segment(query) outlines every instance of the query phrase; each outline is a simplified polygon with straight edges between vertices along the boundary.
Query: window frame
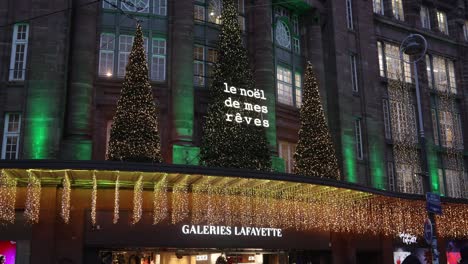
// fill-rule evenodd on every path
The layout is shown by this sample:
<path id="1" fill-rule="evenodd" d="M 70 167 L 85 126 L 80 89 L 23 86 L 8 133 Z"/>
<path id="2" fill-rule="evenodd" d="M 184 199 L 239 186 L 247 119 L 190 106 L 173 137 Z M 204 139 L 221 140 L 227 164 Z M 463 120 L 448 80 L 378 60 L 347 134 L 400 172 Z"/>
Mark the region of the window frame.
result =
<path id="1" fill-rule="evenodd" d="M 359 91 L 359 82 L 357 66 L 357 58 L 356 54 L 352 53 L 351 55 L 350 53 L 350 61 L 351 79 L 352 90 L 354 93 L 358 93 Z"/>
<path id="2" fill-rule="evenodd" d="M 364 155 L 362 135 L 362 125 L 361 118 L 357 118 L 359 119 L 355 119 L 354 124 L 355 139 L 356 151 L 356 157 L 358 160 L 362 160 L 364 159 Z"/>
<path id="3" fill-rule="evenodd" d="M 373 0 L 373 11 L 375 14 L 384 15 L 384 5 L 383 0 Z"/>
<path id="4" fill-rule="evenodd" d="M 437 23 L 437 27 L 440 33 L 447 35 L 449 35 L 448 21 L 446 12 L 439 10 L 436 11 Z"/>
<path id="5" fill-rule="evenodd" d="M 410 64 L 404 61 L 409 61 L 409 56 L 403 53 L 404 59 L 400 58 L 399 46 L 391 43 L 378 40 L 377 43 L 379 67 L 380 76 L 388 79 L 395 80 L 400 80 L 410 84 L 414 83 L 414 75 L 413 70 Z M 397 72 L 389 72 L 389 68 L 393 69 L 395 64 L 398 67 Z M 393 49 L 397 49 L 397 55 L 395 56 L 389 55 Z"/>
<path id="6" fill-rule="evenodd" d="M 394 18 L 401 21 L 405 21 L 403 4 L 402 0 L 392 0 L 392 13 Z"/>
<path id="7" fill-rule="evenodd" d="M 21 140 L 20 135 L 21 137 L 22 114 L 17 112 L 7 112 L 4 116 L 4 125 L 2 141 L 1 155 L 1 159 L 7 159 L 7 146 L 8 138 L 12 137 L 16 138 L 16 146 L 15 155 L 13 159 L 10 157 L 8 160 L 18 159 Z M 17 126 L 17 130 L 15 131 L 9 131 L 10 121 L 12 115 L 18 115 Z"/>
<path id="8" fill-rule="evenodd" d="M 167 69 L 166 70 L 167 64 L 167 42 L 166 38 L 158 37 L 152 37 L 151 40 L 151 57 L 150 76 L 150 80 L 158 82 L 162 82 L 166 81 Z M 163 61 L 163 68 L 162 79 L 157 78 L 153 75 L 154 73 L 154 69 L 155 67 L 159 67 L 160 65 L 159 63 L 155 63 L 154 60 L 155 58 L 159 60 L 160 59 L 164 60 Z M 155 41 L 163 41 L 164 45 L 163 49 L 163 53 L 155 52 L 154 53 L 155 45 Z M 157 50 L 162 49 L 158 45 Z M 155 71 L 158 72 L 160 71 Z"/>
<path id="9" fill-rule="evenodd" d="M 293 173 L 294 171 L 294 163 L 295 163 L 294 159 L 294 155 L 297 145 L 297 144 L 291 142 L 279 140 L 278 143 L 278 151 L 280 158 L 282 158 L 285 162 L 285 172 L 288 173 Z M 283 154 L 287 154 L 287 158 L 284 157 Z"/>
<path id="10" fill-rule="evenodd" d="M 421 27 L 427 29 L 431 29 L 431 20 L 430 11 L 428 7 L 426 6 L 421 6 L 420 11 L 420 17 Z"/>
<path id="11" fill-rule="evenodd" d="M 29 28 L 29 24 L 25 23 L 16 23 L 13 28 L 12 45 L 11 49 L 9 71 L 9 81 L 25 81 L 27 59 L 28 57 Z M 21 26 L 25 26 L 25 33 L 20 33 L 25 35 L 25 39 L 18 39 L 19 30 Z M 17 54 L 19 46 L 23 47 L 22 54 Z M 22 56 L 22 61 L 19 60 L 18 56 Z M 18 69 L 16 68 L 17 64 L 20 64 Z M 17 72 L 19 72 L 19 78 Z"/>
<path id="12" fill-rule="evenodd" d="M 346 14 L 347 28 L 350 30 L 354 30 L 353 10 L 352 7 L 352 0 L 345 0 L 346 2 L 346 7 L 345 5 L 346 10 Z"/>

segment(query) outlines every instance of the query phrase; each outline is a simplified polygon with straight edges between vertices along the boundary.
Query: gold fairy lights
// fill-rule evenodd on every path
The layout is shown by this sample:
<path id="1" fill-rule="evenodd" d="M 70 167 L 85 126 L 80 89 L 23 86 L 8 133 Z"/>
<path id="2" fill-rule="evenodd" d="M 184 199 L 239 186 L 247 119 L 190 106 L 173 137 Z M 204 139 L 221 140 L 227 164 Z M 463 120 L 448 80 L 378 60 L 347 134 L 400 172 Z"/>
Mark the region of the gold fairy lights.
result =
<path id="1" fill-rule="evenodd" d="M 115 183 L 114 202 L 113 220 L 113 224 L 117 224 L 119 219 L 119 215 L 120 197 L 119 189 L 120 187 L 120 181 L 119 183 L 120 174 L 121 173 L 117 172 Z"/>
<path id="2" fill-rule="evenodd" d="M 35 176 L 34 172 L 28 169 L 28 182 L 26 199 L 24 215 L 28 223 L 35 224 L 39 222 L 40 207 L 41 191 L 41 182 L 39 178 Z"/>
<path id="3" fill-rule="evenodd" d="M 188 217 L 189 213 L 189 197 L 187 179 L 188 176 L 183 176 L 179 183 L 177 183 L 173 186 L 172 193 L 172 214 L 171 221 L 173 224 L 180 223 Z"/>
<path id="4" fill-rule="evenodd" d="M 0 173 L 0 224 L 7 223 L 13 223 L 15 219 L 15 212 L 16 190 L 17 180 L 13 177 L 8 174 L 5 170 L 1 170 Z"/>
<path id="5" fill-rule="evenodd" d="M 133 201 L 133 215 L 132 224 L 134 224 L 138 223 L 141 219 L 143 211 L 142 205 L 143 201 L 143 175 L 140 175 L 137 180 L 134 186 Z"/>
<path id="6" fill-rule="evenodd" d="M 154 184 L 153 197 L 153 225 L 155 225 L 161 222 L 167 218 L 169 209 L 168 206 L 168 189 L 167 176 L 165 173 L 160 180 Z"/>
<path id="7" fill-rule="evenodd" d="M 97 197 L 97 182 L 96 171 L 93 171 L 92 181 L 93 187 L 92 185 L 91 202 L 91 222 L 94 227 L 96 224 L 96 215 Z"/>
<path id="8" fill-rule="evenodd" d="M 379 234 L 392 237 L 400 232 L 422 235 L 423 222 L 426 217 L 424 200 L 410 200 L 327 186 L 276 181 L 209 176 L 194 178 L 187 175 L 174 177 L 170 174 L 162 174 L 154 184 L 153 197 L 153 224 L 158 224 L 169 218 L 172 223 L 216 224 L 235 226 L 255 226 L 326 232 L 336 232 L 354 234 Z M 444 203 L 444 214 L 437 217 L 438 230 L 440 237 L 459 238 L 468 237 L 468 217 L 468 204 Z M 10 208 L 9 219 L 14 220 L 14 208 L 11 204 L 12 199 L 5 201 L 6 195 L 1 195 L 0 211 L 4 223 L 5 219 L 5 208 Z M 5 177 L 13 174 L 1 173 L 1 193 L 5 193 L 5 186 L 16 187 L 15 177 Z M 115 180 L 117 193 L 114 207 L 118 221 L 121 175 Z M 19 181 L 34 187 L 34 174 L 28 174 L 28 181 Z M 63 180 L 65 190 L 70 179 L 66 176 Z M 134 182 L 138 187 L 147 184 L 144 177 L 142 183 Z M 48 180 L 42 177 L 42 184 Z M 93 183 L 93 189 L 99 185 Z M 136 197 L 140 191 L 136 188 Z M 142 189 L 142 195 L 148 190 Z M 32 191 L 24 193 L 32 195 Z"/>
<path id="9" fill-rule="evenodd" d="M 62 191 L 61 208 L 61 216 L 65 224 L 68 224 L 70 219 L 71 198 L 71 184 L 68 173 L 66 170 L 62 183 L 63 187 Z"/>

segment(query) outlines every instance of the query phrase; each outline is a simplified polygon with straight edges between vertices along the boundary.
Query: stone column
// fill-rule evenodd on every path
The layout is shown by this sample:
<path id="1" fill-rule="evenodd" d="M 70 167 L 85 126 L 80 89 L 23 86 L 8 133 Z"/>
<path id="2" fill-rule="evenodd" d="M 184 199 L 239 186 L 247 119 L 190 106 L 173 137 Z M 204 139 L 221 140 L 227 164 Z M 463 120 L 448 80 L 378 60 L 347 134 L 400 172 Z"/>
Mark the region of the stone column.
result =
<path id="1" fill-rule="evenodd" d="M 274 79 L 275 72 L 272 30 L 272 15 L 271 0 L 259 0 L 255 2 L 255 8 L 249 8 L 247 5 L 247 10 L 251 10 L 249 16 L 252 18 L 248 21 L 251 22 L 251 31 L 256 33 L 250 35 L 248 40 L 252 42 L 253 59 L 255 62 L 254 69 L 254 78 L 257 90 L 258 89 L 264 90 L 267 98 L 268 115 L 267 116 L 270 126 L 267 130 L 267 138 L 270 148 L 274 154 L 277 150 L 276 116 L 276 106 L 275 77 Z"/>
<path id="2" fill-rule="evenodd" d="M 172 46 L 170 57 L 172 61 L 171 71 L 172 73 L 170 83 L 171 88 L 172 112 L 173 123 L 171 141 L 173 153 L 172 156 L 174 164 L 183 162 L 185 156 L 190 155 L 193 151 L 197 152 L 198 148 L 192 148 L 193 142 L 194 116 L 194 96 L 193 73 L 193 53 L 194 37 L 193 0 L 179 0 L 172 3 L 173 7 L 172 19 L 170 26 L 170 31 L 172 34 L 170 46 Z"/>
<path id="3" fill-rule="evenodd" d="M 70 71 L 67 94 L 67 105 L 65 131 L 65 139 L 63 143 L 63 151 L 62 155 L 64 159 L 79 160 L 87 160 L 91 159 L 92 149 L 91 132 L 91 119 L 93 88 L 93 82 L 96 71 L 95 63 L 97 61 L 95 57 L 97 47 L 96 40 L 97 29 L 96 18 L 100 4 L 95 4 L 84 7 L 77 7 L 89 1 L 85 0 L 73 1 L 74 9 L 73 18 L 71 26 L 71 50 L 69 64 Z"/>
<path id="4" fill-rule="evenodd" d="M 67 29 L 69 25 L 69 12 L 62 12 L 55 15 L 37 19 L 29 25 L 29 36 L 26 78 L 26 87 L 27 93 L 25 101 L 23 159 L 54 159 L 59 157 L 59 151 L 62 135 L 65 94 L 65 75 L 67 71 L 67 44 L 68 38 Z M 69 8 L 70 1 L 64 1 L 45 4 L 33 1 L 30 7 L 32 17 L 57 10 Z"/>

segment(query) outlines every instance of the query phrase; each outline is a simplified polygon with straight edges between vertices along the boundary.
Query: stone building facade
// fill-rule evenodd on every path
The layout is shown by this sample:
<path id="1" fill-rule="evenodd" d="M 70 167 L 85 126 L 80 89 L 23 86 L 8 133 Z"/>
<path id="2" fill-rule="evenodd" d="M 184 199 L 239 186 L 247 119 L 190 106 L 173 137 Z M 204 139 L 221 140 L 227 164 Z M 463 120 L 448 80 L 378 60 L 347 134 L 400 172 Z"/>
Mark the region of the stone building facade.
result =
<path id="1" fill-rule="evenodd" d="M 418 135 L 414 72 L 410 65 L 399 60 L 399 44 L 409 33 L 418 33 L 426 38 L 428 45 L 427 56 L 418 63 L 419 82 L 421 87 L 424 125 L 427 144 L 428 175 L 432 181 L 432 189 L 453 197 L 466 197 L 465 143 L 467 139 L 465 52 L 468 45 L 466 1 L 376 0 L 371 1 L 301 0 L 288 2 L 265 0 L 239 1 L 239 17 L 257 88 L 265 90 L 268 97 L 270 127 L 267 132 L 276 170 L 291 172 L 299 122 L 298 118 L 301 99 L 302 74 L 306 60 L 311 60 L 318 75 L 323 103 L 340 163 L 343 180 L 382 189 L 412 193 L 422 193 L 424 180 Z M 155 0 L 57 1 L 9 0 L 0 2 L 0 121 L 2 159 L 35 159 L 104 160 L 111 119 L 114 113 L 137 20 L 141 22 L 145 33 L 151 82 L 160 110 L 160 126 L 163 155 L 167 162 L 179 164 L 197 164 L 203 118 L 208 100 L 207 88 L 209 84 L 212 66 L 216 59 L 216 45 L 219 29 L 221 4 L 219 0 Z"/>

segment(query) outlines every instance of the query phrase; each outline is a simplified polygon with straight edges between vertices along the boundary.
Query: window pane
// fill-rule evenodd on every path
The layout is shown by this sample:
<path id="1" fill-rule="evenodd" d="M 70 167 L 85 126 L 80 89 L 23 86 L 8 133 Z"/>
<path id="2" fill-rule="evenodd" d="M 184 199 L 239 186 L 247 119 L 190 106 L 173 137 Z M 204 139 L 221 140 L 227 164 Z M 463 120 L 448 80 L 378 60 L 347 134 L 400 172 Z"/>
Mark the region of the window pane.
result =
<path id="1" fill-rule="evenodd" d="M 438 27 L 440 32 L 446 34 L 448 34 L 448 29 L 447 18 L 445 13 L 441 11 L 437 11 L 437 15 Z"/>
<path id="2" fill-rule="evenodd" d="M 380 76 L 385 77 L 384 63 L 382 42 L 378 41 L 380 42 L 377 42 L 378 58 L 379 62 Z"/>
<path id="3" fill-rule="evenodd" d="M 430 23 L 430 16 L 428 8 L 424 6 L 422 6 L 420 10 L 420 12 L 421 24 L 423 28 L 429 29 L 431 28 Z"/>
<path id="4" fill-rule="evenodd" d="M 125 11 L 139 12 L 144 13 L 148 13 L 149 11 L 149 0 L 126 0 L 121 2 L 121 8 Z"/>
<path id="5" fill-rule="evenodd" d="M 373 9 L 374 13 L 382 15 L 384 14 L 383 4 L 383 0 L 373 0 Z"/>
<path id="6" fill-rule="evenodd" d="M 222 2 L 221 0 L 210 0 L 208 8 L 208 21 L 212 23 L 219 24 L 221 24 Z"/>
<path id="7" fill-rule="evenodd" d="M 399 20 L 404 20 L 404 16 L 403 9 L 402 0 L 392 0 L 392 9 L 394 17 Z"/>
<path id="8" fill-rule="evenodd" d="M 277 69 L 277 86 L 278 102 L 290 105 L 293 105 L 293 97 L 291 71 L 288 69 L 278 66 Z"/>
<path id="9" fill-rule="evenodd" d="M 196 20 L 205 21 L 205 7 L 203 6 L 195 5 L 194 8 L 194 19 Z"/>
<path id="10" fill-rule="evenodd" d="M 155 14 L 165 16 L 167 12 L 167 0 L 154 0 L 154 12 Z"/>
<path id="11" fill-rule="evenodd" d="M 288 49 L 291 49 L 291 35 L 288 26 L 282 21 L 278 21 L 275 32 L 276 36 L 276 41 L 278 45 Z"/>
<path id="12" fill-rule="evenodd" d="M 119 38 L 119 47 L 118 68 L 118 76 L 123 77 L 125 74 L 126 67 L 128 62 L 129 54 L 130 54 L 133 43 L 133 36 L 125 35 L 121 35 Z"/>

